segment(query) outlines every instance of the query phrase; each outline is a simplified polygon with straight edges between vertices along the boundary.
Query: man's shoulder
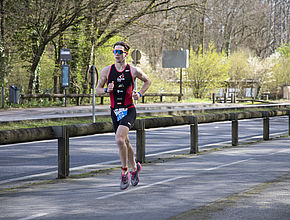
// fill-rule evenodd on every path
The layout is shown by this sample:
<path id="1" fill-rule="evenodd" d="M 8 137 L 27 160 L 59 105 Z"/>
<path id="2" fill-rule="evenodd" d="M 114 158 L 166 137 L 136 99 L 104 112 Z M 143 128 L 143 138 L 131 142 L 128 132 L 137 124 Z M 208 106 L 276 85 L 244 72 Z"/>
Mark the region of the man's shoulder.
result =
<path id="1" fill-rule="evenodd" d="M 110 70 L 112 66 L 113 65 L 110 65 L 103 68 L 105 70 Z"/>
<path id="2" fill-rule="evenodd" d="M 136 66 L 130 65 L 131 72 L 134 74 L 137 73 L 142 72 L 141 68 L 140 68 Z"/>
<path id="3" fill-rule="evenodd" d="M 101 72 L 105 73 L 109 73 L 110 70 L 112 65 L 110 65 L 105 67 L 104 67 Z"/>
<path id="4" fill-rule="evenodd" d="M 128 64 L 130 67 L 131 71 L 134 71 L 134 73 L 137 69 L 137 67 L 133 65 Z"/>

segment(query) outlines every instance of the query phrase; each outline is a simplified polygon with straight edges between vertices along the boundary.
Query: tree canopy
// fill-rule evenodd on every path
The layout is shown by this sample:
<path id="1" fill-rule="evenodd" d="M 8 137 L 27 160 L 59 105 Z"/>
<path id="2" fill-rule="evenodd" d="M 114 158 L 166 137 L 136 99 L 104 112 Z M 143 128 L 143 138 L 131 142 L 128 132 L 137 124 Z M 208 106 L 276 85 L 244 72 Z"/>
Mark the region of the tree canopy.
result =
<path id="1" fill-rule="evenodd" d="M 245 77 L 248 73 L 243 66 L 234 61 L 234 56 L 240 62 L 250 66 L 247 55 L 238 55 L 239 51 L 250 51 L 258 59 L 265 59 L 276 52 L 277 47 L 284 61 L 280 61 L 269 71 L 281 75 L 275 79 L 284 79 L 276 85 L 288 83 L 288 70 L 283 68 L 289 63 L 283 54 L 289 54 L 289 40 L 290 24 L 289 20 L 290 4 L 288 0 L 219 0 L 187 0 L 183 1 L 175 0 L 71 0 L 0 0 L 0 84 L 17 84 L 26 93 L 31 93 L 49 90 L 55 93 L 62 92 L 60 84 L 60 67 L 59 52 L 61 48 L 70 48 L 72 51 L 70 93 L 89 93 L 91 86 L 91 77 L 90 64 L 97 63 L 97 70 L 112 62 L 111 49 L 112 44 L 118 40 L 126 40 L 135 48 L 139 49 L 146 56 L 150 70 L 154 72 L 154 76 L 169 80 L 176 79 L 175 71 L 162 70 L 160 66 L 162 50 L 167 49 L 190 49 L 192 66 L 188 69 L 189 80 L 196 80 L 200 78 L 199 73 L 203 72 L 206 77 L 201 86 L 201 81 L 192 81 L 187 83 L 197 97 L 204 93 L 203 89 L 211 90 L 227 77 L 238 79 Z M 225 55 L 231 62 L 232 66 L 225 62 L 221 67 L 220 62 Z M 214 64 L 220 69 L 214 73 L 211 69 Z"/>

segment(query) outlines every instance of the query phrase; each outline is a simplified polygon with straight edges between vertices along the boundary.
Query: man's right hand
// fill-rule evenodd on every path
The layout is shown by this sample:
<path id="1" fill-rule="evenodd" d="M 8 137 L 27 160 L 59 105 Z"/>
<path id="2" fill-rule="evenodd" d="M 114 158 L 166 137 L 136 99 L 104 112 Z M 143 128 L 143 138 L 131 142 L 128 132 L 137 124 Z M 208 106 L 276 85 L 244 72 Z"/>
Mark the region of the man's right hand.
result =
<path id="1" fill-rule="evenodd" d="M 114 87 L 114 81 L 112 81 L 112 82 L 108 84 L 108 90 L 106 91 L 110 92 L 113 91 Z"/>

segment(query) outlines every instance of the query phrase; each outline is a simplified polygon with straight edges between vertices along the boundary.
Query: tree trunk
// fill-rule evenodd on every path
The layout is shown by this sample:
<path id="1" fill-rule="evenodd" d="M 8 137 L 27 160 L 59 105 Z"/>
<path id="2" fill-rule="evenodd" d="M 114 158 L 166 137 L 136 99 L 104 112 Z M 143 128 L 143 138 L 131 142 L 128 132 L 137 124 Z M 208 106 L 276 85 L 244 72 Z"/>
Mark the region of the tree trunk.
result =
<path id="1" fill-rule="evenodd" d="M 4 6 L 3 4 L 4 0 L 0 0 L 0 36 L 1 34 L 0 39 L 2 41 L 2 45 L 4 48 Z"/>
<path id="2" fill-rule="evenodd" d="M 207 0 L 203 0 L 202 3 L 202 14 L 200 20 L 200 34 L 199 45 L 203 46 L 202 47 L 202 51 L 201 51 L 203 55 L 205 40 L 205 16 Z"/>
<path id="3" fill-rule="evenodd" d="M 6 73 L 5 72 L 6 68 L 5 55 L 5 49 L 4 26 L 4 8 L 3 1 L 5 0 L 0 0 L 0 86 L 3 86 L 4 84 L 4 78 Z"/>
<path id="4" fill-rule="evenodd" d="M 63 34 L 62 32 L 59 36 L 58 51 L 57 50 L 58 56 L 58 61 L 60 64 L 60 59 L 59 55 L 60 53 L 60 49 L 63 48 L 64 44 Z M 61 74 L 58 73 L 60 72 L 56 70 L 58 76 L 59 82 L 59 93 L 62 94 L 64 90 L 62 86 L 62 83 Z"/>
<path id="5" fill-rule="evenodd" d="M 32 65 L 30 69 L 30 77 L 28 87 L 28 94 L 32 94 L 32 92 L 34 88 L 34 82 L 36 78 L 37 74 L 36 72 L 37 70 L 38 65 L 40 61 L 40 59 L 45 49 L 47 42 L 43 42 L 43 43 L 39 45 L 36 55 L 34 56 Z"/>

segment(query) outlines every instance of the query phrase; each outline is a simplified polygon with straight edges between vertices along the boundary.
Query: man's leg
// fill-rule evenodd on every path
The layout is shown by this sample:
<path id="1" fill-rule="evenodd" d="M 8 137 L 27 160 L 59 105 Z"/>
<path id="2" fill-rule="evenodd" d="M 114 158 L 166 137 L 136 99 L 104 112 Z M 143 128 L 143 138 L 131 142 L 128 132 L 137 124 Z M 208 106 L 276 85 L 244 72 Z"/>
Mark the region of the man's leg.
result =
<path id="1" fill-rule="evenodd" d="M 127 135 L 126 142 L 128 153 L 128 159 L 131 166 L 131 169 L 134 171 L 136 171 L 137 168 L 135 160 L 135 153 L 133 148 L 131 144 L 128 136 Z"/>
<path id="2" fill-rule="evenodd" d="M 126 168 L 127 167 L 128 155 L 128 148 L 126 142 L 127 137 L 128 139 L 129 128 L 125 126 L 121 125 L 120 124 L 117 130 L 115 138 L 116 140 L 117 145 L 119 149 L 119 154 L 121 162 L 122 168 Z M 124 174 L 127 172 L 124 170 L 122 170 L 122 173 Z"/>

